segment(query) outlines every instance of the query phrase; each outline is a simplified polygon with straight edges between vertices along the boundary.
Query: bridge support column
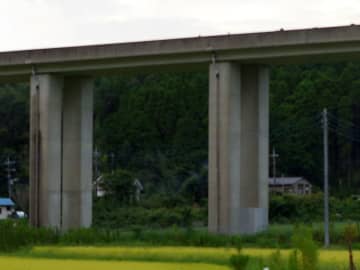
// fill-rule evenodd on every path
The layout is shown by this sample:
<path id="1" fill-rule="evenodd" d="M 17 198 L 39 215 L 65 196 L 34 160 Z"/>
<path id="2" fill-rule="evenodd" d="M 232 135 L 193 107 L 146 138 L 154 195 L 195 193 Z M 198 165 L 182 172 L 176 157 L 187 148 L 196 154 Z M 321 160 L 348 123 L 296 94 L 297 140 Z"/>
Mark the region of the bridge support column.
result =
<path id="1" fill-rule="evenodd" d="M 240 65 L 233 63 L 215 63 L 210 66 L 209 81 L 210 86 L 209 101 L 209 215 L 208 225 L 210 232 L 225 234 L 252 234 L 265 229 L 268 224 L 268 150 L 269 108 L 269 77 L 267 68 L 255 65 Z"/>
<path id="2" fill-rule="evenodd" d="M 65 230 L 70 228 L 87 227 L 91 225 L 92 213 L 92 160 L 93 106 L 93 84 L 91 79 L 81 78 L 71 78 L 49 75 L 36 75 L 31 78 L 30 133 L 30 221 L 31 225 L 53 227 Z"/>

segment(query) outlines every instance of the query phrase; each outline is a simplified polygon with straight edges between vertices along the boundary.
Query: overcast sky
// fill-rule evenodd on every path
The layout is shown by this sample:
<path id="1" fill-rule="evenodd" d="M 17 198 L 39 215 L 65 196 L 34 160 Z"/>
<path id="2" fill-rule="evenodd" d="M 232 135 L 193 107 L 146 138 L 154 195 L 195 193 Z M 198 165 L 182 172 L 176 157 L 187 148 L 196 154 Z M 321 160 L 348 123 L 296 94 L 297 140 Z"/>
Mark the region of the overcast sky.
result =
<path id="1" fill-rule="evenodd" d="M 356 24 L 360 24 L 360 0 L 0 0 L 0 51 L 50 47 L 68 46 L 103 43 L 134 41 L 192 36 L 277 30 L 281 28 L 289 29 Z"/>

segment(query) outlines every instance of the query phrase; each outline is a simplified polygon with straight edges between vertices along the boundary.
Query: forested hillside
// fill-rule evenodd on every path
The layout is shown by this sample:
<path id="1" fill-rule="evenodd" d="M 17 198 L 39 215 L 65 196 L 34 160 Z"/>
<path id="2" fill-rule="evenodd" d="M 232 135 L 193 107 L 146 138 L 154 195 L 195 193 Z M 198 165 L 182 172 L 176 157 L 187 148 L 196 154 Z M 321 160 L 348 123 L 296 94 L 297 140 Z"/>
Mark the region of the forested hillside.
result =
<path id="1" fill-rule="evenodd" d="M 145 187 L 145 196 L 153 196 L 161 194 L 180 194 L 198 203 L 207 197 L 208 100 L 208 73 L 158 73 L 143 75 L 99 78 L 96 82 L 95 101 L 95 146 L 99 153 L 96 166 L 102 175 L 119 169 L 139 179 Z M 277 173 L 291 176 L 303 176 L 321 188 L 322 176 L 322 136 L 320 112 L 326 106 L 330 113 L 330 170 L 332 191 L 339 194 L 360 193 L 360 64 L 352 63 L 341 64 L 297 66 L 280 66 L 271 68 L 271 108 L 270 121 L 271 129 L 270 146 L 275 146 L 279 156 Z M 26 183 L 28 167 L 28 85 L 0 85 L 0 157 L 3 162 L 8 155 L 17 161 L 16 176 Z M 0 168 L 0 195 L 6 195 L 5 167 Z"/>

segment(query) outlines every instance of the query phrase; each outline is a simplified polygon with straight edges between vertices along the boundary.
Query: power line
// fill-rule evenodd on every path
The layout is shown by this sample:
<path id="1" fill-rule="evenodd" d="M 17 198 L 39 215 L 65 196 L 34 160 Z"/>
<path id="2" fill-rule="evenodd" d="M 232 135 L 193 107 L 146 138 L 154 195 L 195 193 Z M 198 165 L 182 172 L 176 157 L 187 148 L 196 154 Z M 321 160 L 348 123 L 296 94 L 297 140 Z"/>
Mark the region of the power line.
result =
<path id="1" fill-rule="evenodd" d="M 333 119 L 334 120 L 338 123 L 343 123 L 341 124 L 347 126 L 349 125 L 356 129 L 359 129 L 360 131 L 360 127 L 356 125 L 352 122 L 351 121 L 346 119 L 340 118 L 330 113 L 328 113 L 329 119 Z"/>
<path id="2" fill-rule="evenodd" d="M 329 130 L 349 140 L 350 141 L 360 143 L 360 137 L 356 136 L 354 136 L 350 130 L 342 128 L 335 124 L 331 122 L 328 122 Z"/>
<path id="3" fill-rule="evenodd" d="M 276 128 L 275 132 L 272 132 L 271 135 L 274 136 L 288 135 L 289 131 L 294 130 L 300 130 L 309 132 L 318 130 L 319 124 L 321 127 L 321 120 L 317 114 L 315 117 L 311 118 L 305 118 L 307 122 L 306 123 L 302 123 L 302 125 L 299 125 L 299 120 L 295 119 L 292 121 L 288 123 L 284 124 L 280 123 Z M 287 122 L 290 121 L 289 119 Z"/>

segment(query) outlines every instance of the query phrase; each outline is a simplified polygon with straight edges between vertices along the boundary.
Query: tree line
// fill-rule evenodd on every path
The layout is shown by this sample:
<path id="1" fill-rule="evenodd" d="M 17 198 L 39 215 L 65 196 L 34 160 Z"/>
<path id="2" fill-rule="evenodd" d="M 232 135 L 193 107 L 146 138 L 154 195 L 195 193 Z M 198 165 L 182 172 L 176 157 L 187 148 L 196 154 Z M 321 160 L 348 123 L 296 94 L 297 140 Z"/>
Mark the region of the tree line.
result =
<path id="1" fill-rule="evenodd" d="M 204 72 L 183 73 L 156 73 L 97 78 L 95 86 L 94 133 L 94 146 L 99 152 L 97 168 L 99 174 L 108 174 L 116 170 L 120 170 L 139 179 L 144 186 L 146 196 L 161 194 L 181 195 L 194 203 L 201 204 L 207 197 L 208 135 L 208 74 Z M 325 106 L 331 114 L 330 138 L 330 184 L 332 192 L 343 196 L 360 192 L 360 63 L 347 62 L 335 64 L 311 65 L 271 66 L 270 100 L 270 147 L 275 147 L 279 155 L 277 172 L 279 176 L 303 176 L 316 186 L 322 187 L 322 127 L 320 113 Z M 25 184 L 28 180 L 29 102 L 29 84 L 1 84 L 0 89 L 0 158 L 3 162 L 8 155 L 17 161 L 17 176 Z M 0 196 L 6 196 L 6 183 L 5 170 L 0 167 Z"/>

